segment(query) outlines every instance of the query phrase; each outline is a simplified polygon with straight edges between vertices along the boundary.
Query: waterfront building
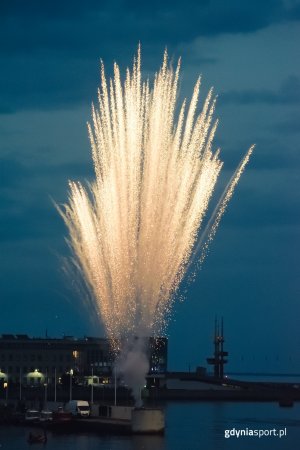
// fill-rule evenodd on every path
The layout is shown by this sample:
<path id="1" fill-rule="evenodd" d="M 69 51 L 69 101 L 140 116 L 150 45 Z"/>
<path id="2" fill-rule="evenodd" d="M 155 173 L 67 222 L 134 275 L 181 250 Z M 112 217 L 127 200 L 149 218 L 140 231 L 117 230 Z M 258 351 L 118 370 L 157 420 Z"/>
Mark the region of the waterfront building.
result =
<path id="1" fill-rule="evenodd" d="M 45 383 L 52 384 L 61 382 L 64 376 L 68 374 L 73 374 L 82 379 L 93 374 L 100 382 L 107 383 L 107 379 L 111 376 L 114 363 L 114 355 L 111 350 L 110 341 L 105 338 L 86 337 L 82 338 L 76 338 L 72 336 L 65 336 L 61 338 L 36 338 L 21 334 L 3 334 L 0 338 L 0 380 L 8 380 L 15 383 L 20 383 L 34 386 Z M 147 345 L 147 351 L 149 358 L 149 373 L 163 373 L 167 371 L 167 339 L 162 337 L 157 338 L 149 337 Z"/>

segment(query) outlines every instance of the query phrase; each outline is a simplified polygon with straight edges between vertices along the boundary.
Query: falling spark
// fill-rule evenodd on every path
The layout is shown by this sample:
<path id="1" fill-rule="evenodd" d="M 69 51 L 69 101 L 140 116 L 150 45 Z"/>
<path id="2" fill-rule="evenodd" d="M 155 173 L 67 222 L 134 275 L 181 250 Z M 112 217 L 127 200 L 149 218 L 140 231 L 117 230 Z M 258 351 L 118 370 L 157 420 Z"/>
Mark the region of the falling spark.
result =
<path id="1" fill-rule="evenodd" d="M 197 262 L 196 266 L 199 270 L 199 268 L 208 254 L 209 246 L 213 239 L 216 233 L 218 227 L 220 223 L 221 219 L 232 196 L 235 188 L 246 166 L 255 147 L 253 144 L 249 149 L 232 176 L 226 186 L 206 226 L 199 239 L 191 257 L 188 266 L 191 267 L 197 257 Z"/>
<path id="2" fill-rule="evenodd" d="M 86 189 L 81 183 L 70 181 L 69 201 L 60 211 L 69 230 L 70 242 L 74 257 L 105 326 L 108 336 L 115 342 L 127 337 L 146 336 L 161 332 L 166 324 L 175 294 L 186 272 L 189 261 L 195 249 L 203 221 L 223 163 L 219 158 L 219 150 L 213 152 L 212 145 L 218 122 L 212 119 L 216 103 L 211 89 L 208 94 L 201 112 L 196 114 L 200 87 L 200 78 L 196 83 L 189 107 L 184 100 L 176 120 L 176 110 L 180 60 L 175 71 L 169 66 L 167 53 L 165 51 L 162 67 L 155 76 L 152 89 L 148 80 L 142 82 L 140 48 L 131 72 L 127 70 L 126 81 L 122 84 L 119 67 L 115 63 L 113 78 L 107 81 L 103 63 L 101 63 L 101 87 L 98 92 L 99 107 L 92 106 L 92 123 L 88 127 L 95 172 L 95 181 Z M 252 152 L 251 148 L 232 178 L 214 213 L 206 233 L 205 248 L 212 239 L 234 189 Z"/>

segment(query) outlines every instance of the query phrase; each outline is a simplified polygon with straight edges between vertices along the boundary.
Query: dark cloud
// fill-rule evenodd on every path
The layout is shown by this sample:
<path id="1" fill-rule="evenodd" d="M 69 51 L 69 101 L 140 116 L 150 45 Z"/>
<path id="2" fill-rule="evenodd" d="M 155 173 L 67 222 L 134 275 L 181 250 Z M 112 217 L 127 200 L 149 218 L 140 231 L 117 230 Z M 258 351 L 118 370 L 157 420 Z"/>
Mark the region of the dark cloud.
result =
<path id="1" fill-rule="evenodd" d="M 62 177 L 66 179 L 71 177 L 76 179 L 81 178 L 90 179 L 93 174 L 93 170 L 92 161 L 86 162 L 72 162 L 57 164 L 46 164 L 36 163 L 32 166 L 26 166 L 21 162 L 13 158 L 7 158 L 9 157 L 0 159 L 0 187 L 2 190 L 6 188 L 15 188 L 20 186 L 25 187 L 24 182 L 29 179 L 32 181 L 40 176 L 45 180 L 53 180 L 53 177 Z"/>
<path id="2" fill-rule="evenodd" d="M 0 103 L 0 113 L 6 114 L 20 110 L 32 109 L 36 110 L 70 108 L 76 106 L 84 101 L 88 98 L 92 99 L 99 83 L 99 67 L 97 58 L 90 64 L 84 61 L 70 60 L 66 63 L 61 57 L 55 58 L 43 58 L 39 59 L 27 58 L 21 58 L 10 61 L 8 65 L 4 66 L 0 74 L 0 89 L 2 92 Z"/>
<path id="3" fill-rule="evenodd" d="M 44 165 L 44 169 L 46 173 L 55 175 L 60 174 L 68 178 L 72 177 L 72 179 L 83 178 L 89 179 L 89 178 L 94 176 L 94 169 L 91 161 L 86 163 L 78 162 L 72 162 L 63 164 L 56 166 L 52 166 L 49 168 Z"/>
<path id="4" fill-rule="evenodd" d="M 283 81 L 278 90 L 264 89 L 255 89 L 239 91 L 233 90 L 222 93 L 219 98 L 220 104 L 246 104 L 244 105 L 262 103 L 273 105 L 274 104 L 298 104 L 300 101 L 300 76 L 291 75 L 290 77 Z"/>
<path id="5" fill-rule="evenodd" d="M 228 217 L 224 217 L 224 222 L 222 226 L 245 230 L 249 228 L 256 230 L 263 228 L 274 228 L 283 230 L 287 227 L 293 227 L 297 228 L 299 221 L 300 215 L 295 212 L 298 211 L 299 197 L 294 195 L 290 197 L 288 201 L 282 196 L 274 196 L 271 188 L 273 185 L 272 181 L 266 179 L 264 184 L 260 182 L 260 190 L 258 192 L 253 189 L 244 189 L 240 186 L 238 187 L 231 203 L 228 207 Z M 282 176 L 281 187 L 285 188 L 288 184 L 291 188 L 295 187 L 289 178 L 289 172 Z"/>
<path id="6" fill-rule="evenodd" d="M 2 0 L 0 6 L 1 17 L 6 20 L 13 18 L 31 19 L 34 18 L 72 18 L 80 15 L 81 16 L 89 13 L 94 10 L 99 8 L 99 0 L 89 0 L 85 2 L 68 0 L 64 0 L 63 2 L 59 2 L 56 0 L 46 0 L 42 2 L 39 0 L 31 0 L 25 4 L 23 0 Z M 108 3 L 106 0 L 101 0 L 101 7 L 104 8 Z"/>
<path id="7" fill-rule="evenodd" d="M 22 109 L 47 109 L 72 106 L 93 95 L 98 84 L 98 73 L 97 66 L 99 56 L 111 63 L 111 55 L 117 55 L 120 63 L 130 60 L 137 43 L 141 41 L 150 67 L 152 55 L 160 56 L 165 45 L 169 48 L 171 55 L 178 44 L 190 41 L 198 36 L 210 36 L 225 33 L 249 33 L 276 23 L 298 18 L 285 5 L 284 1 L 274 0 L 243 2 L 216 0 L 190 0 L 187 4 L 181 1 L 149 2 L 125 1 L 104 2 L 94 1 L 75 1 L 67 0 L 63 2 L 33 0 L 29 2 L 5 0 L 1 2 L 0 21 L 0 30 L 1 54 L 4 62 L 0 76 L 0 88 L 1 94 L 0 113 L 6 113 Z M 258 95 L 270 96 L 268 92 Z"/>
<path id="8" fill-rule="evenodd" d="M 41 203 L 33 202 L 27 207 L 19 203 L 17 209 L 14 208 L 6 211 L 5 215 L 2 215 L 2 219 L 0 223 L 0 242 L 19 242 L 25 239 L 38 239 L 43 238 L 44 240 L 53 238 L 58 235 L 63 235 L 64 228 L 62 222 L 59 217 L 57 212 L 48 196 L 46 196 Z"/>
<path id="9" fill-rule="evenodd" d="M 298 152 L 296 152 L 294 148 L 290 148 L 286 145 L 282 144 L 281 146 L 276 142 L 269 141 L 269 142 L 264 144 L 262 143 L 257 145 L 255 155 L 253 159 L 253 167 L 257 170 L 275 170 L 292 169 L 299 166 L 300 161 L 300 156 Z"/>
<path id="10" fill-rule="evenodd" d="M 289 130 L 284 128 L 281 124 L 275 124 L 269 127 L 270 132 L 276 131 L 276 136 L 257 136 L 255 140 L 255 149 L 249 164 L 249 168 L 256 171 L 267 170 L 285 170 L 292 169 L 299 166 L 300 162 L 300 153 L 293 145 L 286 142 L 286 138 L 289 134 Z M 233 172 L 237 168 L 238 164 L 245 152 L 245 150 L 249 148 L 249 141 L 241 140 L 233 146 L 228 146 L 228 141 L 225 145 L 221 145 L 221 157 L 224 162 L 224 169 L 229 172 Z M 291 125 L 296 127 L 296 120 Z M 279 134 L 282 139 L 278 140 Z"/>
<path id="11" fill-rule="evenodd" d="M 36 0 L 25 2 L 18 0 L 6 1 L 1 2 L 2 32 L 12 34 L 12 30 L 17 31 L 6 47 L 19 53 L 22 49 L 29 52 L 47 48 L 54 48 L 58 51 L 68 46 L 69 50 L 75 49 L 85 43 L 90 43 L 89 48 L 99 44 L 103 38 L 110 38 L 113 42 L 121 37 L 130 38 L 139 35 L 139 39 L 143 40 L 149 37 L 153 40 L 170 42 L 187 41 L 201 35 L 214 35 L 227 32 L 234 33 L 255 31 L 271 24 L 297 18 L 298 5 L 289 8 L 283 0 L 273 0 L 245 2 L 214 0 L 190 0 L 185 3 L 178 0 L 161 2 L 156 0 L 150 2 L 126 1 L 102 1 L 90 0 L 83 2 L 79 0 L 59 2 L 48 1 L 40 2 Z"/>
<path id="12" fill-rule="evenodd" d="M 1 191 L 0 204 L 0 242 L 6 242 L 21 241 L 25 239 L 50 239 L 58 235 L 63 236 L 64 232 L 63 222 L 54 206 L 53 201 L 50 197 L 49 192 L 53 192 L 55 185 L 53 187 L 53 179 L 60 183 L 66 189 L 66 181 L 71 178 L 74 179 L 89 180 L 93 175 L 92 162 L 74 162 L 59 164 L 45 164 L 37 163 L 31 166 L 27 166 L 15 159 L 3 158 L 0 161 L 0 187 Z M 42 184 L 42 188 L 36 189 Z M 65 200 L 66 191 L 63 199 Z"/>
<path id="13" fill-rule="evenodd" d="M 299 113 L 293 116 L 281 121 L 274 124 L 274 125 L 270 126 L 270 130 L 278 135 L 289 135 L 293 134 L 298 133 L 300 132 L 300 117 Z"/>
<path id="14" fill-rule="evenodd" d="M 294 0 L 294 4 L 287 7 L 286 12 L 286 17 L 287 19 L 292 21 L 295 20 L 300 20 L 300 4 L 299 0 Z"/>
<path id="15" fill-rule="evenodd" d="M 2 158 L 0 161 L 0 189 L 8 188 L 12 187 L 20 183 L 20 181 L 29 176 L 29 172 L 27 168 L 23 164 L 18 161 L 11 158 Z"/>

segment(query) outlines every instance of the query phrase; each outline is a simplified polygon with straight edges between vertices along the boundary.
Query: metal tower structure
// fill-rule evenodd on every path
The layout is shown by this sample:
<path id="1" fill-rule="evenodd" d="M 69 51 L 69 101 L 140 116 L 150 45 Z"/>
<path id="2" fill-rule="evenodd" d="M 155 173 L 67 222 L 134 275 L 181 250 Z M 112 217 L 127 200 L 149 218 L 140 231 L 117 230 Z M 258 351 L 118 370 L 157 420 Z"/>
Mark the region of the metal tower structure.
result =
<path id="1" fill-rule="evenodd" d="M 214 356 L 207 359 L 207 363 L 214 366 L 214 377 L 220 379 L 224 378 L 224 365 L 229 361 L 225 358 L 228 356 L 228 352 L 224 350 L 224 335 L 223 316 L 221 319 L 221 327 L 219 321 L 215 318 L 214 341 Z"/>

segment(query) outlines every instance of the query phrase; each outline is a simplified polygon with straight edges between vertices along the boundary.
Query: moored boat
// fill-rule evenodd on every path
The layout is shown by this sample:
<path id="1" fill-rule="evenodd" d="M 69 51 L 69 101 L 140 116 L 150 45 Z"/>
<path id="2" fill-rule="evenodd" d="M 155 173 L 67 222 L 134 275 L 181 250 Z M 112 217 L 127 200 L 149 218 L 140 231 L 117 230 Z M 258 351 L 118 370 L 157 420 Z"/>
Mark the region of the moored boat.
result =
<path id="1" fill-rule="evenodd" d="M 52 414 L 52 422 L 55 423 L 69 422 L 72 420 L 72 416 L 71 412 L 67 411 L 65 411 L 60 407 L 57 411 L 53 411 Z"/>
<path id="2" fill-rule="evenodd" d="M 29 444 L 40 443 L 46 443 L 47 441 L 47 436 L 45 432 L 43 433 L 45 434 L 34 434 L 30 432 L 27 440 Z"/>

